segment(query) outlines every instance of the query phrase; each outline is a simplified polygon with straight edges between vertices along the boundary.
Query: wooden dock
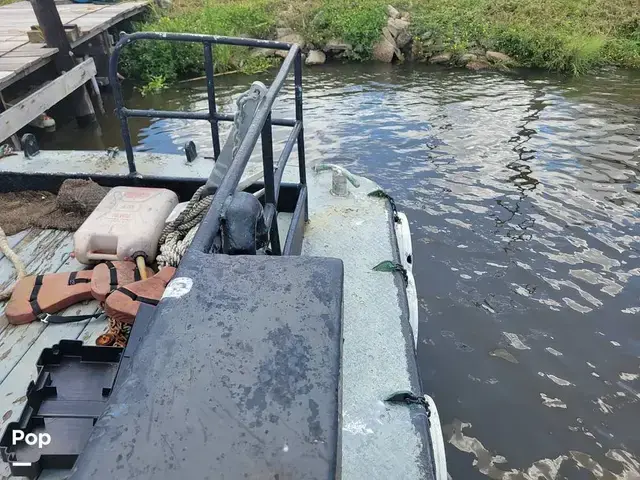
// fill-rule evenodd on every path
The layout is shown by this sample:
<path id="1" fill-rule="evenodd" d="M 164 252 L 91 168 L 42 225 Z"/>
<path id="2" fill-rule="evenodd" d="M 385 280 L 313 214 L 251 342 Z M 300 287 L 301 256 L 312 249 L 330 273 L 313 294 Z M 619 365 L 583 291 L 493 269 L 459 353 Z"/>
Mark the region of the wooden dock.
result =
<path id="1" fill-rule="evenodd" d="M 33 35 L 32 27 L 39 25 L 32 3 L 25 1 L 22 1 L 0 7 L 0 143 L 16 132 L 15 125 L 21 122 L 20 128 L 39 116 L 44 110 L 62 99 L 48 96 L 48 106 L 41 108 L 34 105 L 27 116 L 22 112 L 20 121 L 15 121 L 15 111 L 4 104 L 2 91 L 52 62 L 55 62 L 60 49 L 45 43 L 30 43 L 29 32 Z M 56 2 L 55 6 L 59 14 L 60 19 L 65 28 L 71 28 L 77 33 L 75 38 L 70 39 L 67 48 L 71 49 L 79 60 L 83 60 L 93 38 L 96 44 L 107 50 L 111 46 L 106 44 L 104 36 L 109 28 L 142 12 L 148 7 L 149 2 L 146 0 L 107 4 L 78 4 L 66 2 Z M 96 74 L 95 65 L 87 69 L 93 78 Z M 56 90 L 69 95 L 69 87 Z M 7 122 L 7 117 L 12 117 L 10 129 Z M 33 113 L 33 117 L 23 123 L 24 119 Z M 4 98 L 7 103 L 11 99 Z M 105 61 L 101 66 L 104 70 Z M 76 84 L 73 89 L 79 88 Z"/>
<path id="2" fill-rule="evenodd" d="M 46 48 L 46 44 L 36 44 L 30 43 L 27 33 L 33 25 L 39 25 L 30 2 L 23 1 L 0 7 L 0 90 L 50 62 L 58 49 Z M 70 44 L 73 49 L 118 23 L 143 11 L 148 5 L 147 0 L 121 3 L 96 5 L 92 4 L 68 4 L 58 3 L 57 8 L 62 22 L 66 25 L 77 25 L 80 30 L 80 38 Z"/>

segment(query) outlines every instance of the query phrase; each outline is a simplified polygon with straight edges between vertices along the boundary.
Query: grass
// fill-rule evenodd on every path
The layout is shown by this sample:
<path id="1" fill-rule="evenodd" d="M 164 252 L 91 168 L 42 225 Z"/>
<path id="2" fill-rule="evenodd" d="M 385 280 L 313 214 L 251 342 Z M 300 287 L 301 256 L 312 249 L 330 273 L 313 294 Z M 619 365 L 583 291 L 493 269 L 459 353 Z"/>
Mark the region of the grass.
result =
<path id="1" fill-rule="evenodd" d="M 139 25 L 137 30 L 144 31 L 182 32 L 227 35 L 234 36 L 243 35 L 260 38 L 267 38 L 275 28 L 275 20 L 269 10 L 269 2 L 253 0 L 249 2 L 210 2 L 198 7 L 178 2 L 173 11 L 169 15 L 161 16 L 152 22 Z M 203 50 L 200 44 L 174 42 L 140 41 L 132 44 L 124 49 L 122 56 L 122 70 L 125 75 L 149 84 L 154 83 L 157 89 L 161 84 L 174 82 L 178 79 L 203 75 Z M 271 66 L 272 60 L 262 57 L 251 56 L 248 49 L 240 47 L 215 46 L 215 72 L 220 73 L 232 70 L 239 70 L 248 73 L 259 71 Z"/>
<path id="2" fill-rule="evenodd" d="M 385 7 L 387 3 L 383 1 L 369 0 L 326 0 L 322 2 L 309 2 L 299 16 L 289 15 L 292 19 L 288 22 L 293 28 L 302 33 L 305 39 L 314 44 L 322 45 L 335 38 L 353 45 L 353 51 L 349 53 L 354 60 L 367 60 L 371 57 L 373 46 L 379 39 L 381 30 L 386 22 Z"/>
<path id="3" fill-rule="evenodd" d="M 477 47 L 496 49 L 516 57 L 522 65 L 580 74 L 600 65 L 616 65 L 633 68 L 640 68 L 640 0 L 537 0 L 533 2 L 524 2 L 517 0 L 451 0 L 445 3 L 438 0 L 421 0 L 414 3 L 414 22 L 420 34 L 431 33 L 448 43 L 463 49 Z"/>
<path id="4" fill-rule="evenodd" d="M 417 43 L 425 47 L 422 51 L 452 50 L 457 54 L 482 48 L 501 51 L 514 57 L 524 66 L 581 74 L 603 65 L 612 65 L 640 69 L 640 0 L 537 0 L 533 2 L 513 0 L 402 0 L 392 3 L 397 9 L 411 12 L 411 26 Z M 157 16 L 155 20 L 140 26 L 140 30 L 237 35 L 245 35 L 260 38 L 274 38 L 278 24 L 285 24 L 304 36 L 306 41 L 319 47 L 331 39 L 340 39 L 353 45 L 352 59 L 367 61 L 386 21 L 385 10 L 388 0 L 201 0 L 175 0 L 172 9 Z M 124 50 L 124 74 L 147 83 L 164 84 L 186 77 L 202 75 L 202 48 L 196 45 L 140 42 Z M 247 49 L 217 46 L 216 51 L 216 73 L 234 70 L 254 73 L 271 65 L 272 60 L 251 55 Z"/>

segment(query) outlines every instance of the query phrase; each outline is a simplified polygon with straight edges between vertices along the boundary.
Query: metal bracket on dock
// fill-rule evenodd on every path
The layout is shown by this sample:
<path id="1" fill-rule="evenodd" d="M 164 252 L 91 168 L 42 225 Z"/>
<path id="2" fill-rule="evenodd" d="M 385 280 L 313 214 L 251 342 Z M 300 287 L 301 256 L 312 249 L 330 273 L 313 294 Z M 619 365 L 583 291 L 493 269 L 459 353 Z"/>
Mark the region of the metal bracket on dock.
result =
<path id="1" fill-rule="evenodd" d="M 36 137 L 30 133 L 26 133 L 21 138 L 21 146 L 24 153 L 25 157 L 30 158 L 34 157 L 40 153 L 39 145 L 38 145 Z"/>
<path id="2" fill-rule="evenodd" d="M 193 162 L 197 157 L 197 151 L 195 143 L 193 141 L 189 141 L 185 143 L 184 149 L 187 161 L 189 163 Z"/>

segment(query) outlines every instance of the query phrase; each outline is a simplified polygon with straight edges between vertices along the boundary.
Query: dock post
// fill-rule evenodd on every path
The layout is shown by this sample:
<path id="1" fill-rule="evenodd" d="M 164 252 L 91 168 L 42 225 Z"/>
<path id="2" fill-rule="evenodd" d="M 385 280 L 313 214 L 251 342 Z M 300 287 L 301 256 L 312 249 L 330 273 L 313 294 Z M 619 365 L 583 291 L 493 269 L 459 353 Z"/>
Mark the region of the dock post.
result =
<path id="1" fill-rule="evenodd" d="M 76 65 L 66 33 L 54 0 L 30 0 L 34 12 L 46 43 L 48 47 L 58 48 L 58 52 L 55 58 L 55 62 L 58 73 L 68 72 Z M 94 122 L 96 118 L 95 112 L 85 85 L 79 88 L 69 95 L 69 100 L 73 103 L 74 113 L 77 121 L 81 126 Z"/>

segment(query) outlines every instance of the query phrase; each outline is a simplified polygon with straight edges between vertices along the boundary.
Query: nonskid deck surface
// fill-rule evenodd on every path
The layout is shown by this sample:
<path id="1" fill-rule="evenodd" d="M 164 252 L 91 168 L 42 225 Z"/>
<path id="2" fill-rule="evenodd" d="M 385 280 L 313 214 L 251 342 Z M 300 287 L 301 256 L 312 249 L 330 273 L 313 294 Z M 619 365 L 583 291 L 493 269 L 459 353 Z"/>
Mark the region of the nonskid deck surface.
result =
<path id="1" fill-rule="evenodd" d="M 399 390 L 420 391 L 420 386 L 413 356 L 413 348 L 404 289 L 399 275 L 371 270 L 384 260 L 398 260 L 387 200 L 367 196 L 379 187 L 374 183 L 362 178 L 360 188 L 352 189 L 349 198 L 331 196 L 331 172 L 316 174 L 309 169 L 308 176 L 310 222 L 306 227 L 303 248 L 304 255 L 340 258 L 344 263 L 345 287 L 344 297 L 342 386 L 342 478 L 349 480 L 401 478 L 432 479 L 430 446 L 420 431 L 419 423 L 406 406 L 388 406 L 381 400 Z M 36 373 L 35 363 L 41 351 L 63 339 L 79 339 L 91 345 L 108 328 L 105 320 L 46 326 L 38 321 L 25 326 L 12 327 L 3 315 L 0 320 L 0 412 L 3 416 L 0 428 L 17 419 L 24 405 L 26 388 Z M 82 265 L 69 256 L 73 248 L 73 237 L 69 232 L 32 230 L 12 236 L 10 242 L 26 264 L 29 273 L 50 273 L 83 269 Z M 149 162 L 140 161 L 141 169 L 151 169 L 158 158 L 178 177 L 201 177 L 193 174 L 193 165 L 188 166 L 175 155 L 149 157 Z M 91 172 L 105 159 L 104 154 L 93 154 L 81 169 L 81 155 L 73 166 L 59 162 L 66 173 Z M 0 285 L 3 289 L 15 273 L 6 258 L 0 259 Z M 66 315 L 94 312 L 99 306 L 94 302 L 67 308 Z M 285 238 L 290 216 L 281 212 L 278 217 L 281 240 Z M 297 166 L 293 163 L 285 170 L 284 181 L 297 181 Z M 61 471 L 44 471 L 40 479 L 66 479 L 66 473 Z M 0 461 L 0 478 L 10 478 L 8 466 Z M 57 167 L 46 167 L 49 151 L 44 153 L 38 164 L 49 171 Z M 210 164 L 195 167 L 200 172 L 210 169 Z M 19 169 L 19 165 L 5 166 L 6 170 Z M 168 175 L 162 169 L 155 174 Z"/>
<path id="2" fill-rule="evenodd" d="M 310 195 L 310 221 L 305 231 L 302 255 L 341 258 L 344 264 L 342 383 L 342 478 L 346 480 L 433 479 L 431 446 L 428 438 L 419 433 L 419 424 L 426 426 L 425 418 L 417 419 L 406 406 L 390 406 L 382 401 L 397 391 L 421 391 L 414 358 L 413 341 L 409 323 L 405 287 L 400 275 L 373 271 L 373 267 L 384 261 L 399 262 L 389 203 L 385 199 L 368 196 L 380 187 L 366 178 L 359 178 L 360 188 L 350 187 L 349 197 L 338 197 L 331 195 L 332 173 L 311 173 L 308 180 Z"/>

